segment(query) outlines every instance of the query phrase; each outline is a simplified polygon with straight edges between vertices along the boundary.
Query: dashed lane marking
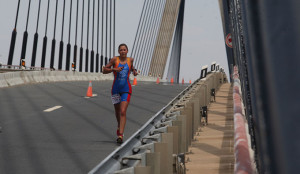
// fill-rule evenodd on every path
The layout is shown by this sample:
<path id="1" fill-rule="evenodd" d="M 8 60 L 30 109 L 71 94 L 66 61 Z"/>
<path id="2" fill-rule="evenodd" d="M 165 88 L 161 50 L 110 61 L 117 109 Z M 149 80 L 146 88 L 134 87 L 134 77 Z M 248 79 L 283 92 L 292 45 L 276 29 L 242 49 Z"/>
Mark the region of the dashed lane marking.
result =
<path id="1" fill-rule="evenodd" d="M 45 112 L 51 112 L 58 109 L 62 107 L 63 106 L 54 106 L 54 107 L 46 109 L 46 110 L 43 111 Z"/>

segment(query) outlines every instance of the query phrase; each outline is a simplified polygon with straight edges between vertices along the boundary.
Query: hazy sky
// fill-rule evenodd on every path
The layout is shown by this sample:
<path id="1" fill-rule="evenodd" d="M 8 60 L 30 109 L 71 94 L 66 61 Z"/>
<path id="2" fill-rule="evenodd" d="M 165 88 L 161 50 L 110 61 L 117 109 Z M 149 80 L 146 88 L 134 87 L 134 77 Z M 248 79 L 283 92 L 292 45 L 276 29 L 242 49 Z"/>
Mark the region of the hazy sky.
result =
<path id="1" fill-rule="evenodd" d="M 210 65 L 214 60 L 223 67 L 228 75 L 228 68 L 221 19 L 218 0 L 186 0 L 183 35 L 180 76 L 180 82 L 183 77 L 185 81 L 192 80 L 196 80 L 200 75 L 201 67 L 205 65 Z M 144 0 L 116 0 L 116 46 L 121 43 L 127 43 L 129 47 L 129 55 L 131 54 L 130 49 L 132 48 Z M 18 0 L 0 0 L 0 20 L 1 24 L 0 31 L 0 62 L 6 65 L 8 55 L 11 36 L 15 21 Z M 17 27 L 17 35 L 16 50 L 14 54 L 14 58 L 13 65 L 19 64 L 23 34 L 25 30 L 28 4 L 29 0 L 21 0 L 19 16 Z M 32 0 L 28 29 L 28 39 L 26 57 L 28 66 L 30 65 L 31 59 L 33 40 L 33 36 L 36 30 L 37 12 L 39 0 Z M 47 6 L 47 0 L 42 0 L 40 21 L 38 30 L 39 36 L 36 66 L 40 66 L 40 60 L 43 38 L 45 34 L 45 30 Z M 46 63 L 46 67 L 49 67 L 51 46 L 51 42 L 53 38 L 55 5 L 55 0 L 50 0 L 50 11 L 47 35 L 48 39 Z M 69 14 L 70 0 L 66 0 L 65 22 L 63 38 L 65 47 L 68 41 L 69 25 Z M 73 11 L 70 43 L 72 46 L 75 42 L 75 19 L 76 0 L 73 0 Z M 58 57 L 59 44 L 61 36 L 62 17 L 57 18 L 56 45 L 56 53 Z M 60 7 L 58 10 L 58 16 L 62 16 L 62 5 L 63 1 L 59 0 Z M 80 46 L 80 34 L 79 32 L 77 44 Z M 83 44 L 85 50 L 86 42 L 84 39 Z M 57 58 L 54 66 L 57 67 Z M 93 46 L 96 47 L 96 39 Z M 65 66 L 65 59 L 62 66 Z M 79 0 L 81 6 L 82 0 Z M 82 11 L 80 6 L 79 12 Z M 66 51 L 64 49 L 64 57 Z M 99 0 L 96 0 L 96 5 Z M 78 19 L 81 20 L 81 15 Z M 86 37 L 86 32 L 83 36 Z M 91 43 L 89 47 L 91 50 Z M 73 55 L 73 49 L 71 55 Z"/>

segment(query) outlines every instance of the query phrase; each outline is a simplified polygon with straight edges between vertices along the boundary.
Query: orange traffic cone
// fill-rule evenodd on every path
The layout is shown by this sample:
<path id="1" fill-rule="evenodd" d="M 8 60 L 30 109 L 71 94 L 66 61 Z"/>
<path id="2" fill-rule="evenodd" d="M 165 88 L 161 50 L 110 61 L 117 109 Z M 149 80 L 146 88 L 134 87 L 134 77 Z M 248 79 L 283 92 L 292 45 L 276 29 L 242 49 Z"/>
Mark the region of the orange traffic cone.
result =
<path id="1" fill-rule="evenodd" d="M 86 96 L 88 97 L 92 97 L 93 96 L 92 89 L 92 83 L 90 80 L 89 84 Z"/>
<path id="2" fill-rule="evenodd" d="M 157 85 L 158 83 L 159 85 L 160 81 L 158 76 L 156 83 Z"/>
<path id="3" fill-rule="evenodd" d="M 137 81 L 136 76 L 133 81 L 133 86 L 137 85 Z"/>
<path id="4" fill-rule="evenodd" d="M 184 78 L 182 78 L 182 84 L 184 84 Z"/>
<path id="5" fill-rule="evenodd" d="M 175 83 L 174 82 L 173 76 L 171 79 L 171 84 Z"/>

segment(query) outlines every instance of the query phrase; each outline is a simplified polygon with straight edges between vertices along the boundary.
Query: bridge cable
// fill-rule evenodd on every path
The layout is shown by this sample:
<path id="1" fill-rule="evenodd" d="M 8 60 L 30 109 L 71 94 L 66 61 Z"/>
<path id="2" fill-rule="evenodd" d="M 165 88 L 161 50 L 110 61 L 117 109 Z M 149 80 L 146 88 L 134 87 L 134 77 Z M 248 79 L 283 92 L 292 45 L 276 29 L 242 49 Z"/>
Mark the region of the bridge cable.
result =
<path id="1" fill-rule="evenodd" d="M 156 25 L 156 18 L 158 14 L 159 8 L 156 8 L 160 5 L 156 4 L 160 2 L 157 0 L 155 5 L 154 6 L 155 11 L 153 13 L 152 11 L 151 20 L 151 25 L 150 23 L 151 28 L 148 35 L 149 37 L 148 36 L 149 40 L 148 38 L 146 49 L 145 48 L 144 53 L 142 57 L 144 57 L 142 72 L 143 75 L 147 73 L 146 72 L 148 68 L 148 62 L 147 64 L 149 57 L 149 52 L 151 49 L 151 44 L 154 37 L 155 37 L 153 32 L 155 31 Z"/>
<path id="2" fill-rule="evenodd" d="M 139 55 L 136 57 L 140 57 L 140 73 L 143 74 L 144 74 L 144 68 L 143 66 L 145 62 L 145 57 L 143 55 L 146 48 L 147 50 L 147 47 L 144 48 L 145 44 L 144 46 L 145 43 L 149 43 L 149 36 L 148 38 L 149 34 L 149 25 L 151 24 L 151 20 L 153 16 L 152 13 L 153 15 L 153 9 L 154 11 L 153 5 L 153 1 L 152 1 L 149 8 L 147 16 L 146 23 L 144 28 L 144 32 L 142 42 L 143 43 L 139 44 L 143 46 L 140 48 Z M 156 0 L 155 2 L 157 2 Z"/>
<path id="3" fill-rule="evenodd" d="M 112 42 L 112 37 L 111 39 L 112 35 L 112 1 L 110 1 L 110 28 L 109 26 L 110 30 L 109 29 L 110 33 L 110 37 L 109 41 L 110 39 L 109 44 L 109 60 L 111 60 L 111 57 L 112 53 L 111 55 L 112 49 L 111 50 Z"/>
<path id="4" fill-rule="evenodd" d="M 142 63 L 144 62 L 144 58 L 142 57 L 141 56 L 141 51 L 145 49 L 144 47 L 144 43 L 147 42 L 146 39 L 146 35 L 147 29 L 149 25 L 149 14 L 151 10 L 151 8 L 153 1 L 150 1 L 149 6 L 147 9 L 146 14 L 145 12 L 144 24 L 143 22 L 142 32 L 139 39 L 138 49 L 137 56 L 139 61 L 138 64 L 139 70 L 140 68 L 142 72 Z"/>
<path id="5" fill-rule="evenodd" d="M 58 66 L 58 70 L 62 70 L 63 53 L 63 48 L 64 44 L 63 39 L 64 31 L 64 27 L 65 11 L 65 0 L 64 0 L 63 5 L 63 12 L 62 23 L 61 38 L 59 50 L 59 59 Z"/>
<path id="6" fill-rule="evenodd" d="M 107 60 L 108 62 L 107 57 L 107 46 L 108 48 L 107 43 L 108 29 L 108 0 L 106 0 L 106 34 L 105 49 L 105 65 L 108 63 Z"/>
<path id="7" fill-rule="evenodd" d="M 75 35 L 75 42 L 73 56 L 74 71 L 76 70 L 77 62 L 77 43 L 78 27 L 78 16 L 79 4 L 79 0 L 77 0 L 76 13 L 76 20 Z"/>
<path id="8" fill-rule="evenodd" d="M 98 0 L 98 5 L 97 20 L 97 46 L 96 61 L 96 71 L 98 74 L 99 70 L 99 18 L 100 4 L 100 0 Z"/>
<path id="9" fill-rule="evenodd" d="M 55 15 L 54 30 L 54 34 L 52 42 L 51 51 L 50 67 L 50 69 L 54 69 L 54 62 L 55 52 L 56 38 L 55 40 L 56 32 L 57 16 L 57 10 L 58 4 L 58 0 L 56 0 L 56 6 Z"/>
<path id="10" fill-rule="evenodd" d="M 142 39 L 141 39 L 143 35 L 145 26 L 146 19 L 145 19 L 148 15 L 147 16 L 148 12 L 149 1 L 147 1 L 146 8 L 146 10 L 143 16 L 142 23 L 139 35 L 137 42 L 137 53 L 135 52 L 137 54 L 133 55 L 137 58 L 137 62 L 136 66 L 139 70 L 140 68 L 140 62 L 142 61 L 140 57 L 138 56 L 140 51 L 140 45 L 141 45 L 140 43 Z"/>
<path id="11" fill-rule="evenodd" d="M 94 72 L 94 22 L 95 12 L 94 14 L 95 10 L 95 0 L 93 0 L 93 15 L 92 30 L 92 46 L 91 57 L 90 72 Z"/>
<path id="12" fill-rule="evenodd" d="M 69 24 L 69 31 L 68 42 L 67 46 L 66 59 L 66 63 L 65 70 L 68 71 L 69 71 L 70 65 L 71 49 L 70 39 L 71 35 L 71 29 L 72 13 L 72 0 L 70 0 L 70 9 Z"/>
<path id="13" fill-rule="evenodd" d="M 147 67 L 146 74 L 148 74 L 149 76 L 150 66 L 154 52 L 156 40 L 157 40 L 158 34 L 159 29 L 162 18 L 164 8 L 163 8 L 165 4 L 164 2 L 166 1 L 162 0 L 162 2 L 159 8 L 159 11 L 157 16 L 156 16 L 155 33 L 156 34 L 153 34 L 151 45 L 149 50 L 153 51 L 152 52 L 151 54 L 147 53 L 148 57 Z"/>
<path id="14" fill-rule="evenodd" d="M 142 20 L 144 12 L 145 12 L 145 8 L 146 0 L 144 0 L 144 2 L 141 15 L 140 17 L 138 26 L 134 41 L 133 48 L 132 46 L 132 51 L 130 57 L 134 56 L 135 54 L 135 47 L 138 35 L 139 35 L 140 31 L 141 20 Z M 135 63 L 134 61 L 134 65 L 137 69 L 136 65 L 137 63 L 137 57 Z"/>
<path id="15" fill-rule="evenodd" d="M 88 65 L 89 51 L 88 47 L 89 43 L 89 25 L 90 19 L 89 21 L 90 17 L 90 0 L 88 0 L 88 15 L 87 30 L 87 42 L 86 55 L 85 70 L 85 72 L 88 72 Z"/>
<path id="16" fill-rule="evenodd" d="M 38 38 L 38 28 L 39 24 L 40 10 L 41 0 L 39 0 L 38 14 L 37 18 L 36 31 L 35 36 L 34 34 L 33 49 L 32 54 L 31 67 L 34 67 L 35 66 L 36 54 L 37 50 Z"/>
<path id="17" fill-rule="evenodd" d="M 104 59 L 103 61 L 104 58 L 103 53 L 103 44 L 104 46 L 103 41 L 103 34 L 104 30 L 103 32 L 104 28 L 104 0 L 102 0 L 102 23 L 101 38 L 101 56 L 100 65 L 101 69 L 100 67 L 100 72 L 102 72 L 102 68 L 104 63 Z"/>
<path id="18" fill-rule="evenodd" d="M 13 28 L 12 34 L 10 46 L 8 58 L 8 63 L 6 64 L 11 65 L 12 65 L 13 58 L 15 46 L 16 40 L 17 31 L 16 30 L 18 18 L 20 4 L 20 0 L 18 0 L 18 4 L 17 9 L 16 16 L 14 30 Z"/>
<path id="19" fill-rule="evenodd" d="M 116 26 L 115 22 L 116 20 L 115 16 L 116 18 L 116 9 L 115 0 L 113 0 L 114 4 L 114 22 L 113 26 L 114 24 L 113 33 L 114 31 L 113 36 L 114 39 L 113 40 L 113 57 L 115 57 L 115 38 Z"/>
<path id="20" fill-rule="evenodd" d="M 80 53 L 79 68 L 79 72 L 82 72 L 83 56 L 83 39 L 84 23 L 84 2 L 86 1 L 82 1 L 82 19 L 81 34 L 81 42 Z"/>
<path id="21" fill-rule="evenodd" d="M 49 12 L 50 0 L 48 0 L 47 11 L 46 20 L 45 35 L 43 39 L 42 53 L 41 60 L 41 68 L 44 68 L 45 66 L 46 53 L 47 49 L 47 36 L 48 22 Z"/>
<path id="22" fill-rule="evenodd" d="M 31 0 L 29 0 L 28 11 L 27 15 L 26 28 L 24 33 L 23 36 L 22 48 L 21 52 L 20 63 L 20 67 L 21 65 L 21 60 L 25 60 L 25 57 L 27 48 L 28 32 L 27 33 L 29 19 L 30 11 L 31 4 Z"/>
<path id="23" fill-rule="evenodd" d="M 144 57 L 141 56 L 143 52 L 146 48 L 145 47 L 145 43 L 147 42 L 148 36 L 147 38 L 147 33 L 150 31 L 148 30 L 149 24 L 150 19 L 149 21 L 149 19 L 151 15 L 150 14 L 151 10 L 152 12 L 153 6 L 152 8 L 153 1 L 151 1 L 151 4 L 149 6 L 148 11 L 146 15 L 146 20 L 145 20 L 146 22 L 144 26 L 143 32 L 140 45 L 142 47 L 139 50 L 138 56 L 136 57 L 140 57 L 140 66 L 139 66 L 141 70 L 142 71 L 143 71 L 143 67 L 142 66 L 145 61 Z"/>
<path id="24" fill-rule="evenodd" d="M 153 33 L 153 28 L 154 18 L 155 14 L 158 14 L 154 12 L 157 12 L 155 11 L 159 8 L 157 8 L 157 4 L 158 0 L 156 0 L 151 11 L 150 18 L 150 24 L 148 25 L 147 34 L 146 36 L 147 40 L 145 40 L 146 44 L 145 49 L 142 50 L 142 56 L 140 56 L 144 58 L 144 62 L 143 60 L 142 65 L 141 71 L 142 69 L 142 75 L 145 75 L 146 70 L 147 54 L 145 56 L 145 53 L 147 53 L 149 49 L 149 45 L 151 40 L 151 37 Z"/>

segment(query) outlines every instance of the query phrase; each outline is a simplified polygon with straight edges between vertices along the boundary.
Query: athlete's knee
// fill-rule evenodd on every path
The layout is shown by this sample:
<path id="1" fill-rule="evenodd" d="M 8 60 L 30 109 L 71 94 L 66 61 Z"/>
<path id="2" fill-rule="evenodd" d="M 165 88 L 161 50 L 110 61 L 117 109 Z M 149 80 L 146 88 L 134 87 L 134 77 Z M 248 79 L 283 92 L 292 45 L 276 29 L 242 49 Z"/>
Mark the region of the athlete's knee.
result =
<path id="1" fill-rule="evenodd" d="M 126 110 L 124 109 L 125 110 L 121 110 L 120 115 L 122 117 L 126 117 Z"/>

